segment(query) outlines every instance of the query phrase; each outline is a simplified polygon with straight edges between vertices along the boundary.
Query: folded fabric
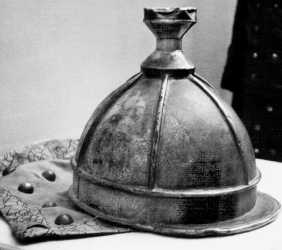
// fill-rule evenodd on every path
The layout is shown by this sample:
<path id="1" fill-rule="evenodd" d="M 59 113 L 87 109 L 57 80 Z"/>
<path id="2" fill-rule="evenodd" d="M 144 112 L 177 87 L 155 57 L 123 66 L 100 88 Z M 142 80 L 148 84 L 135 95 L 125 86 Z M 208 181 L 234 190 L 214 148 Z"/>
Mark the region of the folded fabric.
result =
<path id="1" fill-rule="evenodd" d="M 69 163 L 69 159 L 75 153 L 78 142 L 77 140 L 54 140 L 35 144 L 16 150 L 6 153 L 0 160 L 0 167 L 3 177 L 0 177 L 0 210 L 4 218 L 9 224 L 15 237 L 20 241 L 43 240 L 52 237 L 73 237 L 110 234 L 128 232 L 132 231 L 132 229 L 99 220 L 98 218 L 87 214 L 71 202 L 68 197 L 67 191 L 72 183 L 72 170 Z"/>

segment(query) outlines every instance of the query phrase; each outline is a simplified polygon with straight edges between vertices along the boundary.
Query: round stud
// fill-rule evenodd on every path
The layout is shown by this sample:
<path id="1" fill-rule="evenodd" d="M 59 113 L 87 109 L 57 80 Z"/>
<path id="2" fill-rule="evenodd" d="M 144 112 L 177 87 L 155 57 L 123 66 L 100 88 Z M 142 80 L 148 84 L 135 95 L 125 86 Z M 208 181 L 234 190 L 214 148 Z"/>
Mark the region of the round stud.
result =
<path id="1" fill-rule="evenodd" d="M 16 167 L 11 165 L 12 166 L 7 167 L 9 168 L 4 169 L 3 173 L 2 171 L 2 176 L 5 176 L 11 173 L 16 170 Z"/>
<path id="2" fill-rule="evenodd" d="M 256 53 L 252 53 L 254 54 L 252 55 L 255 60 L 258 56 L 259 55 L 255 52 Z"/>
<path id="3" fill-rule="evenodd" d="M 272 57 L 275 61 L 278 57 L 278 54 L 277 53 L 273 53 L 272 56 Z"/>
<path id="4" fill-rule="evenodd" d="M 256 79 L 256 75 L 257 74 L 253 73 L 251 75 L 251 80 L 255 81 L 254 80 Z"/>
<path id="5" fill-rule="evenodd" d="M 49 202 L 45 202 L 42 206 L 42 208 L 51 207 L 55 207 L 58 205 L 54 202 L 48 201 Z"/>
<path id="6" fill-rule="evenodd" d="M 270 149 L 270 155 L 272 156 L 276 156 L 276 150 L 274 149 Z"/>
<path id="7" fill-rule="evenodd" d="M 23 183 L 19 185 L 18 190 L 18 191 L 28 194 L 32 194 L 34 190 L 33 186 L 29 183 Z"/>
<path id="8" fill-rule="evenodd" d="M 70 215 L 66 214 L 61 214 L 63 215 L 59 215 L 55 220 L 55 224 L 60 225 L 68 225 L 74 222 L 73 218 Z"/>
<path id="9" fill-rule="evenodd" d="M 43 172 L 42 175 L 43 177 L 49 181 L 53 181 L 51 182 L 55 181 L 56 177 L 56 175 L 53 171 L 49 170 L 47 170 Z"/>
<path id="10" fill-rule="evenodd" d="M 254 26 L 254 31 L 257 32 L 259 31 L 259 26 L 257 25 Z"/>
<path id="11" fill-rule="evenodd" d="M 267 106 L 266 108 L 267 112 L 271 113 L 272 111 L 273 113 L 273 107 L 271 106 Z"/>

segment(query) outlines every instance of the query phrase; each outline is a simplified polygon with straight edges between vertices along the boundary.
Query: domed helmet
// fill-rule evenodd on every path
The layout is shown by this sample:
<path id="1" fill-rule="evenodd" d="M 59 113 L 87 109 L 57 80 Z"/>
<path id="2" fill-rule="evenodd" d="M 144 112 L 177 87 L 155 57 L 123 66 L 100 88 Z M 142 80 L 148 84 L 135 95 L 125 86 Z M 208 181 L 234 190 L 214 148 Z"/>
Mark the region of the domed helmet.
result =
<path id="1" fill-rule="evenodd" d="M 280 207 L 279 203 L 271 197 L 256 190 L 261 175 L 256 166 L 252 144 L 244 126 L 230 106 L 220 97 L 215 89 L 205 80 L 195 73 L 195 67 L 185 59 L 181 49 L 183 35 L 196 23 L 196 8 L 157 8 L 155 9 L 145 9 L 144 21 L 157 38 L 157 49 L 141 64 L 141 72 L 131 78 L 123 85 L 112 93 L 98 106 L 84 129 L 76 155 L 72 160 L 74 172 L 73 184 L 69 191 L 71 199 L 84 210 L 103 219 L 143 230 L 172 235 L 189 236 L 198 236 L 214 234 L 230 234 L 252 230 L 273 221 L 277 215 Z"/>

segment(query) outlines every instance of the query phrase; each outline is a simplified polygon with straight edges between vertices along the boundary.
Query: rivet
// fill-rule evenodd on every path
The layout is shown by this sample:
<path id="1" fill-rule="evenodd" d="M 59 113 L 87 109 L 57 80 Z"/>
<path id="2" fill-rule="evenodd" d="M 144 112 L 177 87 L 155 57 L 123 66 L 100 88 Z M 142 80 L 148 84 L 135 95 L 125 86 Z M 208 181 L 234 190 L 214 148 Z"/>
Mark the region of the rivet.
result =
<path id="1" fill-rule="evenodd" d="M 23 183 L 19 185 L 18 190 L 18 191 L 29 194 L 32 194 L 34 190 L 33 186 L 29 183 Z"/>
<path id="2" fill-rule="evenodd" d="M 58 205 L 54 202 L 48 201 L 49 202 L 45 202 L 42 206 L 42 208 L 47 207 L 55 207 Z"/>
<path id="3" fill-rule="evenodd" d="M 11 173 L 16 170 L 16 167 L 12 165 L 7 168 L 3 170 L 5 171 L 2 172 L 2 176 L 5 176 Z"/>
<path id="4" fill-rule="evenodd" d="M 68 225 L 74 222 L 73 218 L 70 215 L 66 214 L 61 214 L 63 215 L 59 215 L 55 220 L 55 224 L 60 225 Z"/>
<path id="5" fill-rule="evenodd" d="M 55 181 L 56 177 L 56 175 L 53 171 L 49 170 L 47 170 L 43 172 L 42 175 L 43 177 L 49 181 L 53 181 L 51 182 Z"/>

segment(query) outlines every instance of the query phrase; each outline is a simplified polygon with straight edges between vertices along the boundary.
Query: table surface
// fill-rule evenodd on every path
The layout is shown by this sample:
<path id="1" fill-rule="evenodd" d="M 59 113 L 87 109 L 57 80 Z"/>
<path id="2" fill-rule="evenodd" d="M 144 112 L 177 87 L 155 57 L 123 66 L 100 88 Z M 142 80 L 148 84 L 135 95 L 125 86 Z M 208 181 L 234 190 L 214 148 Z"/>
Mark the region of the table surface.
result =
<path id="1" fill-rule="evenodd" d="M 112 249 L 116 250 L 120 249 L 124 250 L 128 249 L 132 250 L 160 249 L 198 249 L 215 249 L 219 250 L 223 249 L 236 250 L 254 249 L 259 250 L 282 250 L 282 236 L 281 232 L 282 224 L 282 214 L 277 219 L 277 220 L 268 225 L 256 230 L 249 232 L 230 236 L 220 237 L 213 237 L 189 239 L 163 236 L 150 233 L 130 233 L 93 237 L 78 239 L 50 241 L 25 245 L 20 244 L 14 239 L 6 222 L 0 217 L 0 243 L 18 247 L 22 249 L 58 250 L 68 249 L 66 250 L 83 249 L 99 249 L 103 250 Z M 262 178 L 258 186 L 258 190 L 269 194 L 282 203 L 282 183 L 279 181 L 282 176 L 282 163 L 268 161 L 257 159 L 257 167 L 261 170 Z"/>

